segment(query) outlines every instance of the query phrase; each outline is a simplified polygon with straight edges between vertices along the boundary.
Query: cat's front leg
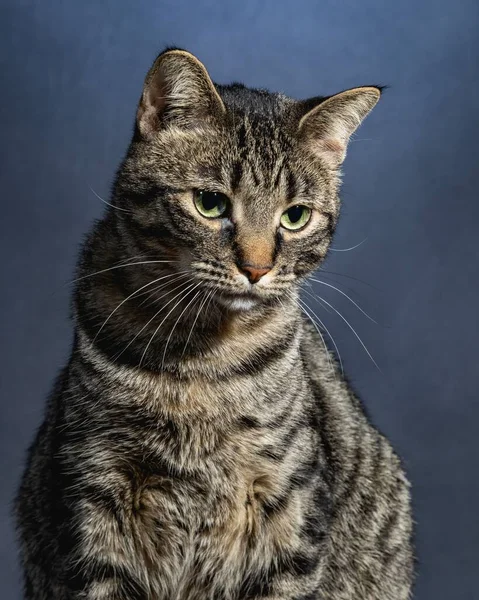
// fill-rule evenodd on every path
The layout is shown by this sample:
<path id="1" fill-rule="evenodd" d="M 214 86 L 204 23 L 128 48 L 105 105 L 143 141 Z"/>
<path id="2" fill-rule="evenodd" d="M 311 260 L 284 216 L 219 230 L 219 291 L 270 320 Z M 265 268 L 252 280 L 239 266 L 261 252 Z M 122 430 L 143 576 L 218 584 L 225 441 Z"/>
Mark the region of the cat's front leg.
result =
<path id="1" fill-rule="evenodd" d="M 134 574 L 132 570 L 114 565 L 103 557 L 98 556 L 92 559 L 78 562 L 75 566 L 67 570 L 64 584 L 58 587 L 59 593 L 52 600 L 146 600 L 147 596 L 145 590 Z"/>
<path id="2" fill-rule="evenodd" d="M 147 596 L 144 572 L 135 547 L 133 533 L 127 511 L 117 503 L 118 497 L 115 492 L 101 494 L 93 493 L 75 501 L 70 519 L 63 529 L 59 541 L 59 570 L 58 593 L 52 600 L 145 600 Z"/>

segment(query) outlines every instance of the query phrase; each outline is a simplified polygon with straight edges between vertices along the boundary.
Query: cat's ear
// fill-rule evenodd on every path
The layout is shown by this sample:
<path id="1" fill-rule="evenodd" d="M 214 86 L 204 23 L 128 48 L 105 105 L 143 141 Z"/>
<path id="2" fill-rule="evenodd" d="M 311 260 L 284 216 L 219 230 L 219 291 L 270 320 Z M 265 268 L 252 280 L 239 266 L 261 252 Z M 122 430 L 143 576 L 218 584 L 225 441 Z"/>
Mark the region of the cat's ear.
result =
<path id="1" fill-rule="evenodd" d="M 137 126 L 140 133 L 143 137 L 151 137 L 158 131 L 169 124 L 175 125 L 179 127 L 190 128 L 200 125 L 206 120 L 210 120 L 220 116 L 225 113 L 225 107 L 205 67 L 197 58 L 187 51 L 176 49 L 171 49 L 160 54 L 147 74 L 137 113 Z"/>
<path id="2" fill-rule="evenodd" d="M 351 136 L 378 101 L 381 95 L 381 88 L 372 86 L 355 88 L 345 91 L 328 98 L 309 110 L 301 119 L 299 123 L 299 134 L 301 138 L 309 147 L 315 153 L 327 164 L 332 168 L 337 168 L 343 161 L 346 155 L 347 145 Z"/>

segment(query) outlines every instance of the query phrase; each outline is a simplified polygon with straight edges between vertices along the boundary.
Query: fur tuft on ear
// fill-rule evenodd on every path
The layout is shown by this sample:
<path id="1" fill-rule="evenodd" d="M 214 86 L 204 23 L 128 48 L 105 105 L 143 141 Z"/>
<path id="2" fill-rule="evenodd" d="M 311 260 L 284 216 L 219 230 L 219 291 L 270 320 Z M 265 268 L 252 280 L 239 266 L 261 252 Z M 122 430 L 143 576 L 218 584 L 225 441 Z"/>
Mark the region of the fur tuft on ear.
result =
<path id="1" fill-rule="evenodd" d="M 166 50 L 158 56 L 146 77 L 143 91 L 137 113 L 137 126 L 141 135 L 146 138 L 152 137 L 158 131 L 169 124 L 184 128 L 194 127 L 206 120 L 210 120 L 221 116 L 225 111 L 224 105 L 204 65 L 193 55 L 186 51 L 174 48 Z"/>
<path id="2" fill-rule="evenodd" d="M 350 89 L 323 100 L 316 106 L 307 112 L 301 119 L 299 123 L 299 135 L 314 153 L 318 154 L 325 163 L 332 168 L 337 168 L 344 160 L 349 139 L 354 132 L 376 104 L 380 97 L 382 88 L 374 86 L 369 86 Z"/>

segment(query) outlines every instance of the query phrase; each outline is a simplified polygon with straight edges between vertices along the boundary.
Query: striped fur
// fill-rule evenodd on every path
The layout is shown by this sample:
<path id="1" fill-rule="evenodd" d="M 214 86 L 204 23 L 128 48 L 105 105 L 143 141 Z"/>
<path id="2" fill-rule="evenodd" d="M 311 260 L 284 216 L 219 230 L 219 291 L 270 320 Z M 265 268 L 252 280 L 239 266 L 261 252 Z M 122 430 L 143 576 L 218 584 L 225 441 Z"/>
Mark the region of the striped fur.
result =
<path id="1" fill-rule="evenodd" d="M 75 338 L 70 359 L 56 381 L 43 423 L 30 450 L 16 505 L 27 600 L 407 600 L 412 582 L 411 522 L 408 484 L 399 461 L 385 438 L 369 423 L 357 398 L 342 377 L 315 330 L 303 318 L 298 301 L 298 285 L 324 259 L 339 215 L 339 169 L 349 137 L 378 99 L 379 88 L 359 88 L 327 99 L 319 98 L 301 102 L 239 85 L 214 86 L 200 61 L 182 50 L 168 50 L 158 58 L 147 77 L 132 143 L 118 174 L 109 210 L 93 229 L 82 249 L 74 298 Z M 196 188 L 220 192 L 232 199 L 229 218 L 204 219 L 195 208 L 191 194 Z M 278 227 L 280 214 L 293 203 L 312 207 L 312 220 L 298 233 Z M 271 262 L 273 268 L 256 283 L 248 284 L 240 265 Z"/>

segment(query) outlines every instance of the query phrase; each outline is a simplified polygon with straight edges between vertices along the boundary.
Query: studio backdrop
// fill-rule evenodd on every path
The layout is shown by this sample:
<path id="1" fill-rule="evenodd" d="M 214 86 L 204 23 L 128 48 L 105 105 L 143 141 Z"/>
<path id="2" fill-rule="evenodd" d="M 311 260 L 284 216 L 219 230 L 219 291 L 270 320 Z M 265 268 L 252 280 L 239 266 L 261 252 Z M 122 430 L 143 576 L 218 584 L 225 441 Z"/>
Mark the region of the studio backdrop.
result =
<path id="1" fill-rule="evenodd" d="M 95 218 L 101 217 L 114 174 L 128 144 L 145 73 L 158 52 L 169 45 L 184 47 L 200 57 L 217 83 L 239 81 L 299 98 L 330 94 L 361 84 L 389 85 L 377 107 L 353 138 L 344 167 L 341 220 L 323 278 L 335 288 L 315 284 L 305 299 L 333 335 L 351 384 L 362 398 L 373 421 L 394 442 L 412 482 L 418 560 L 415 596 L 418 600 L 471 600 L 478 597 L 479 571 L 478 351 L 479 223 L 478 116 L 479 74 L 478 3 L 474 0 L 449 1 L 303 0 L 222 2 L 150 0 L 61 1 L 3 0 L 0 7 L 1 118 L 1 311 L 0 598 L 18 600 L 21 596 L 20 573 L 10 510 L 28 446 L 41 419 L 44 403 L 57 371 L 66 361 L 72 340 L 69 298 L 79 244 Z M 327 311 L 319 298 L 336 307 Z"/>

